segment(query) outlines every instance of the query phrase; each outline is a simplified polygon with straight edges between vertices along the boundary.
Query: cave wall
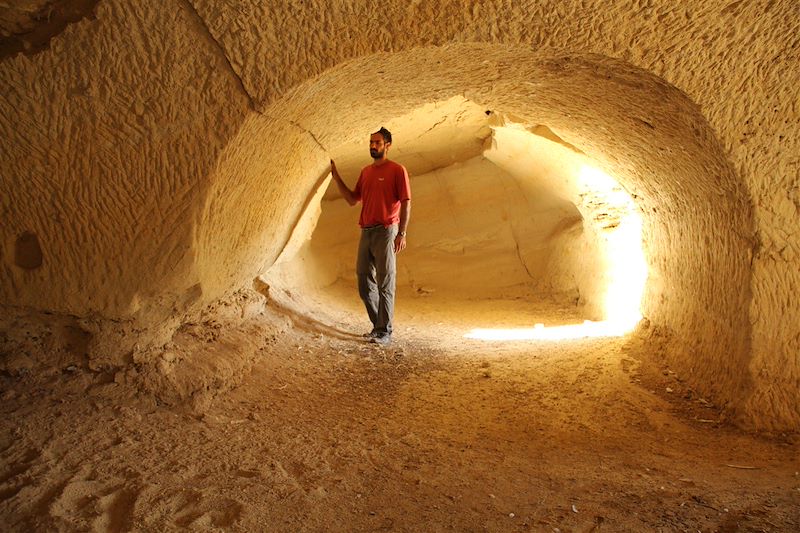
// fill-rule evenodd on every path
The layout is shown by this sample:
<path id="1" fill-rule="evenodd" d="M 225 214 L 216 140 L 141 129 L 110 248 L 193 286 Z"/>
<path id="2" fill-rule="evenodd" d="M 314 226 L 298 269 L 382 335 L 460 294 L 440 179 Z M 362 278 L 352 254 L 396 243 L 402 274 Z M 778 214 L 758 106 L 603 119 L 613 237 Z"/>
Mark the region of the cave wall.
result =
<path id="1" fill-rule="evenodd" d="M 0 101 L 0 134 L 4 138 L 0 159 L 3 215 L 0 299 L 7 304 L 83 316 L 94 314 L 115 320 L 160 309 L 184 305 L 198 281 L 194 233 L 219 156 L 248 114 L 247 103 L 219 52 L 202 37 L 197 16 L 180 4 L 167 10 L 158 3 L 100 2 L 95 19 L 78 22 L 53 39 L 47 49 L 31 56 L 19 54 L 6 58 L 0 65 L 3 89 Z M 15 256 L 20 235 L 34 235 L 42 254 L 38 265 L 19 266 Z"/>
<path id="2" fill-rule="evenodd" d="M 546 187 L 515 178 L 480 155 L 411 178 L 413 229 L 398 272 L 398 290 L 408 295 L 437 293 L 465 299 L 476 298 L 542 295 L 557 296 L 559 292 L 578 294 L 575 272 L 567 267 L 558 272 L 547 271 L 551 256 L 558 253 L 555 243 L 568 247 L 570 240 L 582 240 L 582 232 L 566 240 L 563 231 L 580 220 L 580 215 L 567 200 L 555 196 Z M 357 221 L 359 211 L 339 198 L 325 201 L 310 246 L 311 252 L 326 265 L 327 279 L 319 281 L 320 286 L 341 278 L 355 284 L 355 253 L 359 236 Z M 361 160 L 368 165 L 368 155 Z"/>
<path id="3" fill-rule="evenodd" d="M 531 124 L 544 124 L 591 157 L 630 191 L 644 211 L 652 278 L 646 299 L 647 318 L 673 335 L 670 363 L 700 390 L 735 409 L 745 423 L 760 428 L 800 428 L 800 322 L 800 259 L 798 151 L 800 120 L 796 87 L 800 81 L 800 6 L 792 0 L 743 2 L 594 1 L 536 2 L 320 2 L 271 4 L 253 1 L 99 1 L 90 16 L 69 24 L 40 48 L 2 55 L 0 95 L 2 251 L 0 300 L 5 306 L 119 320 L 133 318 L 144 323 L 209 302 L 246 283 L 278 257 L 308 198 L 326 174 L 327 154 L 338 145 L 356 140 L 383 120 L 458 94 Z M 13 28 L 4 25 L 4 49 Z"/>

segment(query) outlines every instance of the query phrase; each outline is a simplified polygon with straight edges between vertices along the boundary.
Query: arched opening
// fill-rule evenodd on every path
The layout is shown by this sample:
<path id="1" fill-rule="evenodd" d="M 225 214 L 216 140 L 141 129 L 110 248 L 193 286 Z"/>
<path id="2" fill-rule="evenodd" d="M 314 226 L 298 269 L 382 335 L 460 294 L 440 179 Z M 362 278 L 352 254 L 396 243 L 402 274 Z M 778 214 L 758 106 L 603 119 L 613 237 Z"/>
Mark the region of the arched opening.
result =
<path id="1" fill-rule="evenodd" d="M 441 320 L 453 319 L 451 310 L 492 302 L 493 322 L 519 326 L 515 329 L 483 329 L 480 316 L 464 336 L 489 340 L 619 335 L 631 331 L 641 317 L 641 298 L 647 271 L 641 244 L 641 219 L 634 202 L 617 182 L 593 166 L 587 157 L 543 125 L 527 128 L 459 96 L 430 104 L 387 123 L 395 135 L 392 157 L 410 168 L 414 199 L 412 238 L 400 261 L 398 291 L 404 306 L 439 308 Z M 295 293 L 332 287 L 341 299 L 352 299 L 354 288 L 353 255 L 358 241 L 357 212 L 339 197 L 336 187 L 330 184 L 319 202 L 319 217 L 306 226 L 305 246 L 284 255 L 267 278 Z M 361 166 L 368 164 L 362 139 L 336 148 L 332 153 L 342 174 L 349 177 L 352 187 Z M 538 307 L 536 312 L 511 320 L 521 300 Z"/>
<path id="2" fill-rule="evenodd" d="M 473 44 L 462 44 L 357 58 L 299 86 L 259 115 L 247 119 L 220 160 L 197 232 L 197 273 L 205 292 L 213 294 L 232 286 L 241 286 L 266 271 L 275 270 L 300 247 L 316 221 L 316 204 L 325 193 L 329 156 L 339 147 L 362 143 L 365 133 L 431 104 L 459 96 L 518 125 L 503 131 L 509 137 L 524 135 L 527 143 L 553 142 L 534 133 L 543 126 L 591 161 L 593 168 L 611 177 L 629 194 L 642 218 L 642 244 L 648 272 L 640 307 L 653 333 L 669 342 L 665 350 L 671 364 L 704 393 L 730 405 L 739 404 L 750 350 L 748 310 L 753 221 L 746 190 L 730 167 L 721 148 L 697 106 L 681 92 L 650 73 L 604 56 L 556 56 L 525 49 Z M 407 72 L 419 69 L 430 73 L 423 80 L 408 79 Z"/>

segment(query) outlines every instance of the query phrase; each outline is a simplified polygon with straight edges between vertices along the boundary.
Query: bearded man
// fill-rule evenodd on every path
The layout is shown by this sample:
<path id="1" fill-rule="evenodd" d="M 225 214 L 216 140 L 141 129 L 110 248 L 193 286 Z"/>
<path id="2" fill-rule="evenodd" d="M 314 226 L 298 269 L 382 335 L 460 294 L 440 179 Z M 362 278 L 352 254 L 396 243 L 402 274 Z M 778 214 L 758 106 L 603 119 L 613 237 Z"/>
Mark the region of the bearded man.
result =
<path id="1" fill-rule="evenodd" d="M 339 175 L 335 163 L 331 159 L 331 173 L 341 194 L 351 207 L 361 200 L 362 205 L 359 223 L 361 230 L 356 266 L 359 295 L 364 303 L 373 328 L 366 336 L 373 342 L 384 346 L 391 343 L 396 281 L 396 255 L 406 247 L 406 232 L 409 221 L 411 197 L 408 173 L 404 166 L 388 159 L 388 154 L 392 141 L 392 134 L 383 127 L 370 136 L 370 154 L 374 163 L 363 168 L 354 190 L 350 190 Z"/>

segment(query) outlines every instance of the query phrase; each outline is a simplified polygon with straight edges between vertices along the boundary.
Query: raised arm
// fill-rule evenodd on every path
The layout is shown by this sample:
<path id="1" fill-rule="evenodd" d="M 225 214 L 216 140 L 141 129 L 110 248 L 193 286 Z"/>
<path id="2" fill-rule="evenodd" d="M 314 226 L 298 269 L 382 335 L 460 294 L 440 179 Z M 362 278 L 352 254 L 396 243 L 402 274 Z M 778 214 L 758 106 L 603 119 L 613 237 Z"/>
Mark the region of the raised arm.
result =
<path id="1" fill-rule="evenodd" d="M 333 160 L 331 160 L 331 173 L 333 178 L 336 183 L 341 194 L 348 203 L 351 206 L 355 205 L 358 201 L 353 191 L 350 190 L 344 182 L 339 174 L 335 164 Z"/>

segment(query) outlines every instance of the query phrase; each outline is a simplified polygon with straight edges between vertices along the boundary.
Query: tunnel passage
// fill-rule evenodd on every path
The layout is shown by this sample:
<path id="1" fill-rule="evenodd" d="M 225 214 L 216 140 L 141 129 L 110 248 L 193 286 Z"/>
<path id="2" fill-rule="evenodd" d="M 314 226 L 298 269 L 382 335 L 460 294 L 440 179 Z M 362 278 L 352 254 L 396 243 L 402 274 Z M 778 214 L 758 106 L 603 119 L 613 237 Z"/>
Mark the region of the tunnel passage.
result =
<path id="1" fill-rule="evenodd" d="M 656 331 L 671 339 L 669 362 L 704 394 L 731 405 L 748 395 L 750 340 L 749 308 L 753 227 L 750 199 L 700 110 L 686 95 L 660 78 L 628 64 L 599 55 L 563 54 L 512 46 L 457 44 L 366 56 L 340 63 L 259 106 L 246 91 L 237 91 L 230 64 L 210 44 L 176 70 L 169 86 L 156 78 L 142 78 L 142 88 L 159 95 L 169 87 L 201 88 L 186 81 L 197 72 L 210 72 L 208 93 L 226 95 L 227 114 L 192 93 L 168 109 L 175 119 L 137 101 L 112 110 L 132 121 L 118 124 L 128 142 L 121 145 L 91 109 L 107 92 L 103 85 L 87 87 L 84 93 L 93 97 L 69 99 L 68 118 L 37 112 L 34 100 L 14 91 L 21 104 L 4 106 L 9 117 L 42 116 L 35 144 L 54 147 L 47 155 L 62 168 L 49 181 L 38 174 L 51 167 L 17 164 L 25 159 L 27 145 L 7 126 L 20 187 L 7 187 L 8 206 L 28 206 L 32 183 L 74 216 L 74 224 L 61 224 L 51 206 L 37 203 L 30 213 L 15 208 L 8 250 L 23 230 L 36 234 L 46 256 L 35 271 L 15 266 L 13 252 L 6 252 L 4 294 L 12 304 L 37 309 L 120 320 L 142 317 L 137 329 L 159 330 L 152 343 L 163 343 L 171 331 L 161 323 L 175 324 L 188 308 L 199 308 L 251 283 L 291 249 L 314 221 L 310 214 L 326 186 L 329 158 L 352 143 L 362 143 L 366 133 L 435 103 L 458 97 L 506 121 L 489 127 L 500 150 L 486 150 L 482 143 L 474 151 L 511 176 L 518 174 L 511 160 L 501 157 L 510 144 L 503 137 L 526 136 L 524 153 L 531 153 L 535 144 L 549 142 L 584 156 L 628 193 L 642 216 L 642 239 L 648 274 L 640 311 Z M 71 127 L 62 134 L 92 147 L 94 158 L 79 157 L 64 144 L 48 142 L 47 133 L 63 123 Z M 68 52 L 57 48 L 46 58 L 55 79 L 61 74 L 56 60 Z M 38 64 L 19 54 L 13 68 L 35 73 Z M 194 19 L 183 17 L 178 21 L 193 29 Z M 91 42 L 91 33 L 72 31 Z M 107 142 L 92 143 L 93 136 L 107 138 Z M 518 265 L 533 266 L 524 255 Z M 102 79 L 114 80 L 113 68 Z"/>
<path id="2" fill-rule="evenodd" d="M 747 386 L 745 369 L 749 355 L 749 270 L 753 221 L 745 189 L 731 169 L 718 142 L 697 107 L 685 95 L 656 76 L 618 61 L 600 56 L 551 56 L 532 51 L 482 45 L 456 45 L 360 58 L 344 63 L 301 85 L 258 117 L 251 117 L 230 144 L 214 178 L 199 231 L 198 273 L 213 272 L 215 276 L 200 280 L 205 289 L 242 285 L 292 255 L 281 251 L 298 246 L 315 224 L 315 201 L 325 193 L 329 156 L 338 152 L 347 161 L 347 147 L 362 144 L 365 134 L 430 105 L 460 97 L 516 126 L 493 131 L 498 145 L 493 164 L 512 174 L 521 157 L 503 157 L 503 138 L 507 147 L 521 142 L 508 139 L 525 134 L 527 147 L 519 153 L 530 153 L 536 143 L 554 143 L 571 152 L 583 154 L 601 173 L 613 177 L 634 202 L 641 217 L 642 242 L 648 277 L 641 300 L 641 312 L 654 331 L 670 339 L 669 361 L 702 392 L 734 406 Z M 405 72 L 426 72 L 426 76 L 410 81 Z M 237 239 L 219 238 L 236 228 Z M 466 154 L 454 156 L 456 161 L 467 161 Z M 550 130 L 561 143 L 546 138 Z"/>
<path id="3" fill-rule="evenodd" d="M 583 153 L 628 191 L 641 212 L 649 275 L 641 310 L 654 329 L 673 338 L 667 360 L 699 391 L 729 405 L 746 404 L 741 413 L 762 428 L 800 428 L 798 328 L 784 319 L 797 315 L 798 259 L 796 152 L 799 125 L 795 91 L 797 34 L 792 2 L 777 2 L 768 9 L 740 2 L 721 10 L 712 3 L 678 9 L 671 3 L 544 2 L 532 5 L 489 2 L 471 11 L 456 1 L 442 18 L 427 3 L 345 3 L 322 20 L 316 7 L 257 2 L 133 3 L 113 0 L 97 3 L 90 16 L 44 33 L 46 46 L 7 56 L 0 62 L 2 133 L 3 256 L 0 295 L 5 305 L 23 310 L 92 318 L 111 329 L 129 321 L 137 334 L 108 339 L 109 350 L 99 349 L 106 334 L 95 333 L 91 351 L 101 359 L 124 365 L 130 349 L 163 346 L 186 316 L 248 285 L 278 259 L 323 183 L 330 153 L 386 122 L 429 104 L 460 96 L 529 129 L 542 125 Z M 37 236 L 43 258 L 39 267 L 37 254 L 17 253 L 17 240 L 26 230 Z M 30 30 L 27 18 L 1 22 L 9 37 Z M 397 23 L 389 28 L 380 14 L 388 8 Z M 29 7 L 67 3 L 36 0 Z M 305 30 L 285 32 L 286 20 Z M 305 31 L 322 23 L 333 31 Z"/>
<path id="4" fill-rule="evenodd" d="M 389 123 L 395 139 L 390 155 L 409 169 L 413 192 L 413 230 L 399 264 L 398 292 L 402 297 L 434 300 L 430 307 L 442 306 L 442 299 L 461 301 L 463 305 L 486 300 L 525 299 L 531 302 L 547 302 L 561 307 L 572 320 L 606 321 L 605 335 L 631 331 L 640 318 L 641 296 L 646 274 L 641 238 L 641 219 L 631 197 L 610 177 L 593 167 L 590 160 L 543 125 L 528 129 L 459 96 L 448 100 L 427 105 Z M 301 237 L 308 244 L 285 255 L 272 270 L 272 283 L 288 284 L 294 294 L 339 283 L 354 287 L 353 255 L 359 234 L 355 225 L 358 209 L 351 209 L 331 183 L 320 202 L 318 219 L 305 228 L 315 226 L 312 234 Z M 338 148 L 332 154 L 352 188 L 361 167 L 369 162 L 362 140 Z M 564 318 L 540 317 L 551 326 Z M 275 271 L 279 271 L 283 281 L 276 281 Z"/>

